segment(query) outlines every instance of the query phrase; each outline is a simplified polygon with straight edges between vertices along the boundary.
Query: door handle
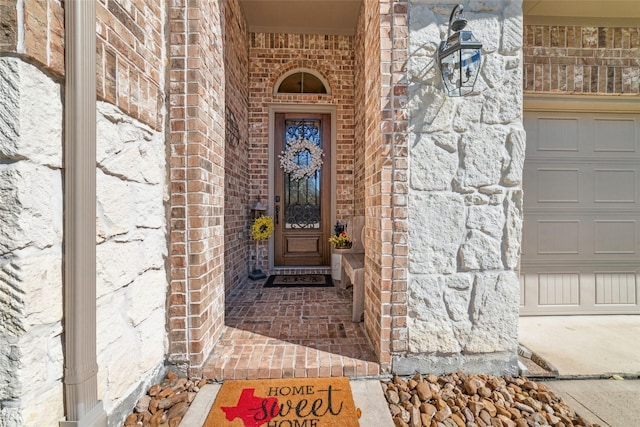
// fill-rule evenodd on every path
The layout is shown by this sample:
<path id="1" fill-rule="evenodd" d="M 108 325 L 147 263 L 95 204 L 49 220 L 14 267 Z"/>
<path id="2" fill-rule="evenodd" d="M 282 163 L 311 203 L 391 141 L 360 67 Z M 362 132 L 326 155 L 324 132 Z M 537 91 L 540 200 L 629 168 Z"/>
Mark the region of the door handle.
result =
<path id="1" fill-rule="evenodd" d="M 279 224 L 279 217 L 280 207 L 281 206 L 277 205 L 275 207 L 275 224 Z"/>

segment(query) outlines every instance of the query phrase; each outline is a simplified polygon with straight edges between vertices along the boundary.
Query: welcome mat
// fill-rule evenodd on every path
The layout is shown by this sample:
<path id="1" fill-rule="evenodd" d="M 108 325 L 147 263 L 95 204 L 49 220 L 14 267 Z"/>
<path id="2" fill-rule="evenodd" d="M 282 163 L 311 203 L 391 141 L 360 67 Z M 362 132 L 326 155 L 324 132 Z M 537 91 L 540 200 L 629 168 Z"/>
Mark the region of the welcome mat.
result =
<path id="1" fill-rule="evenodd" d="M 354 403 L 348 378 L 340 377 L 338 378 L 305 378 L 245 381 L 225 381 L 220 389 L 207 417 L 204 427 L 359 427 L 358 414 Z"/>
<path id="2" fill-rule="evenodd" d="M 268 277 L 263 287 L 267 288 L 274 287 L 329 287 L 334 286 L 330 275 L 310 274 L 306 274 L 304 275 L 272 275 Z"/>

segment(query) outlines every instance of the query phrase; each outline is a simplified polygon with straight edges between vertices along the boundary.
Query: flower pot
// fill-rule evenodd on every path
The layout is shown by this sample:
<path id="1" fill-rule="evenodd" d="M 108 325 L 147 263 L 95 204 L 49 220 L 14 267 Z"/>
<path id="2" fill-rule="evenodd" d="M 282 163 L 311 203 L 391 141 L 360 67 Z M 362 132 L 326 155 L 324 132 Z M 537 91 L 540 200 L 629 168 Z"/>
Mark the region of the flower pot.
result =
<path id="1" fill-rule="evenodd" d="M 342 259 L 342 255 L 341 251 L 334 251 L 331 255 L 331 276 L 333 280 L 341 280 L 342 270 L 341 263 Z"/>

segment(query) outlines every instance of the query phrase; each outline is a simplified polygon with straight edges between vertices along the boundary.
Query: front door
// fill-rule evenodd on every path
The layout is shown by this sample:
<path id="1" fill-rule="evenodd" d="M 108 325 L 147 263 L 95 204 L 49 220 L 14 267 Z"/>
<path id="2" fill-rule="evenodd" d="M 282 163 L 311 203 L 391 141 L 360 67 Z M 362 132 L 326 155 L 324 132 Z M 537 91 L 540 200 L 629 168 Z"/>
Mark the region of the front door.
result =
<path id="1" fill-rule="evenodd" d="M 275 227 L 274 236 L 275 266 L 312 266 L 329 265 L 330 261 L 329 239 L 331 228 L 330 212 L 331 200 L 330 182 L 331 178 L 331 116 L 327 114 L 311 114 L 277 113 L 275 117 L 274 147 L 275 153 L 274 223 Z M 288 160 L 289 173 L 283 169 L 281 158 Z M 321 166 L 315 161 L 320 157 L 322 161 Z"/>

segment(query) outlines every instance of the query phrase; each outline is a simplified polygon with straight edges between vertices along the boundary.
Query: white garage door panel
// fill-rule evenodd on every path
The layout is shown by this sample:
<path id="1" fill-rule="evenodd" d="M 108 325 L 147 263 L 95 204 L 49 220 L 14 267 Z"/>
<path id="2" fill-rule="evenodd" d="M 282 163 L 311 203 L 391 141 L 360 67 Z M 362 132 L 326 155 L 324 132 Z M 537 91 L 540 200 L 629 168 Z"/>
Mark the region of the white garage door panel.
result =
<path id="1" fill-rule="evenodd" d="M 525 128 L 527 132 L 527 147 L 524 175 L 524 225 L 521 270 L 521 315 L 555 314 L 640 313 L 640 185 L 640 116 L 627 114 L 559 113 L 531 112 L 525 114 Z"/>
<path id="2" fill-rule="evenodd" d="M 525 213 L 526 218 L 524 225 L 522 251 L 523 257 L 522 264 L 530 264 L 535 261 L 540 262 L 578 261 L 595 262 L 627 261 L 633 264 L 639 263 L 640 255 L 640 225 L 638 216 L 627 214 L 617 214 L 615 219 L 594 213 L 570 214 L 539 213 L 529 214 Z"/>
<path id="3" fill-rule="evenodd" d="M 587 265 L 577 265 L 578 271 L 570 271 L 566 267 L 560 271 L 553 272 L 554 268 L 548 267 L 541 267 L 547 273 L 522 273 L 521 278 L 522 287 L 521 306 L 521 314 L 526 315 L 598 314 L 638 314 L 638 295 L 640 291 L 640 276 L 639 272 L 621 271 L 600 272 L 591 270 Z"/>
<path id="4" fill-rule="evenodd" d="M 612 166 L 602 165 L 593 169 L 593 193 L 594 203 L 613 203 L 638 204 L 638 188 L 637 183 L 638 178 L 637 169 L 632 164 L 622 169 L 623 165 Z"/>
<path id="5" fill-rule="evenodd" d="M 603 210 L 640 209 L 640 195 L 638 181 L 640 177 L 640 159 L 616 162 L 608 161 L 602 161 L 596 164 L 592 161 L 585 162 L 565 161 L 562 165 L 558 162 L 537 160 L 527 162 L 524 173 L 526 195 L 525 206 L 531 209 L 543 209 L 560 208 L 564 210 L 573 208 L 571 204 L 576 208 L 584 209 L 589 208 Z"/>

